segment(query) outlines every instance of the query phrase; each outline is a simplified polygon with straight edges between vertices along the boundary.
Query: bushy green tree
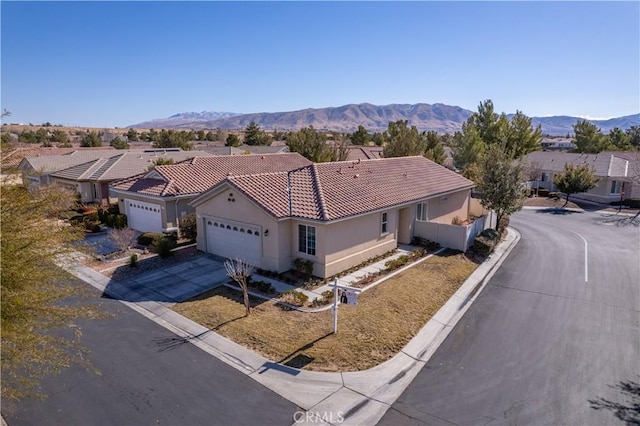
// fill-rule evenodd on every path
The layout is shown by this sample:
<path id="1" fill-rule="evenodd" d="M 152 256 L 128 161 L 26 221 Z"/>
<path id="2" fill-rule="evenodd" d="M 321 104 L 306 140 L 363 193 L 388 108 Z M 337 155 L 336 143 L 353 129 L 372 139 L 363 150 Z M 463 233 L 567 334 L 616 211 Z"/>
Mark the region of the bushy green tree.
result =
<path id="1" fill-rule="evenodd" d="M 83 147 L 101 147 L 102 143 L 101 138 L 99 133 L 95 131 L 92 131 L 87 134 L 85 134 L 81 141 L 80 146 Z"/>
<path id="2" fill-rule="evenodd" d="M 441 139 L 437 132 L 433 131 L 429 131 L 423 134 L 425 141 L 425 147 L 424 156 L 429 159 L 441 165 L 443 165 L 446 159 L 446 155 L 442 144 Z"/>
<path id="3" fill-rule="evenodd" d="M 154 141 L 153 146 L 156 148 L 180 148 L 184 150 L 191 150 L 193 146 L 190 142 L 190 138 L 191 132 L 184 131 L 166 130 L 163 129 L 158 135 L 156 140 Z"/>
<path id="4" fill-rule="evenodd" d="M 621 150 L 628 150 L 633 149 L 633 145 L 631 143 L 631 139 L 628 134 L 617 127 L 616 127 L 610 131 L 608 137 L 610 142 L 616 149 Z"/>
<path id="5" fill-rule="evenodd" d="M 3 398 L 18 398 L 39 395 L 37 388 L 39 379 L 74 364 L 87 365 L 85 352 L 79 344 L 80 330 L 76 324 L 77 319 L 97 316 L 93 306 L 83 300 L 81 287 L 71 285 L 69 275 L 54 264 L 72 251 L 69 244 L 82 238 L 82 232 L 76 228 L 58 223 L 57 216 L 61 211 L 68 210 L 75 204 L 75 194 L 55 185 L 44 186 L 32 191 L 20 186 L 2 186 L 0 247 L 2 258 L 0 288 L 1 347 L 2 393 Z M 73 332 L 67 335 L 52 333 L 52 329 L 66 329 Z M 69 296 L 74 296 L 74 303 L 68 303 Z"/>
<path id="6" fill-rule="evenodd" d="M 206 134 L 205 130 L 200 130 L 197 132 L 197 136 L 199 141 L 203 141 L 206 140 Z"/>
<path id="7" fill-rule="evenodd" d="M 195 213 L 192 213 L 180 219 L 179 223 L 179 227 L 180 237 L 188 239 L 195 242 L 197 235 L 197 219 Z"/>
<path id="8" fill-rule="evenodd" d="M 353 145 L 367 145 L 371 140 L 371 136 L 363 125 L 359 125 L 356 131 L 350 134 L 349 137 L 350 140 Z"/>
<path id="9" fill-rule="evenodd" d="M 424 154 L 426 147 L 426 141 L 415 126 L 409 126 L 407 120 L 400 120 L 398 121 L 389 123 L 387 131 L 387 140 L 383 152 L 384 158 L 422 155 Z"/>
<path id="10" fill-rule="evenodd" d="M 119 137 L 115 137 L 110 143 L 111 146 L 117 149 L 127 149 L 130 147 L 129 143 L 124 140 L 120 139 Z"/>
<path id="11" fill-rule="evenodd" d="M 525 195 L 522 186 L 526 179 L 523 165 L 518 161 L 514 161 L 507 151 L 505 147 L 499 144 L 493 144 L 488 146 L 479 161 L 479 175 L 476 182 L 480 195 L 481 204 L 487 209 L 495 211 L 496 217 L 496 230 L 500 231 L 500 224 L 503 219 L 518 211 L 522 208 Z"/>
<path id="12" fill-rule="evenodd" d="M 564 165 L 564 171 L 555 175 L 554 178 L 554 184 L 559 191 L 565 194 L 566 200 L 563 207 L 567 205 L 571 194 L 586 192 L 591 189 L 597 187 L 598 179 L 594 174 L 593 168 L 588 164 L 584 164 L 576 166 L 568 163 Z"/>
<path id="13" fill-rule="evenodd" d="M 225 142 L 225 146 L 235 147 L 240 146 L 240 140 L 238 136 L 234 134 L 230 133 L 227 137 Z"/>
<path id="14" fill-rule="evenodd" d="M 635 149 L 639 149 L 640 151 L 640 126 L 636 125 L 629 127 L 625 132 L 629 139 L 629 144 Z"/>
<path id="15" fill-rule="evenodd" d="M 513 158 L 520 158 L 529 153 L 535 151 L 540 150 L 540 143 L 542 139 L 542 133 L 540 125 L 534 129 L 532 124 L 532 120 L 520 111 L 516 111 L 516 114 L 509 120 L 506 132 L 506 150 L 510 153 Z"/>
<path id="16" fill-rule="evenodd" d="M 586 120 L 579 120 L 573 127 L 575 136 L 573 141 L 576 146 L 574 151 L 581 153 L 598 153 L 613 148 L 606 136 L 602 134 L 599 128 L 592 123 Z"/>
<path id="17" fill-rule="evenodd" d="M 131 128 L 130 128 L 127 133 L 127 137 L 129 141 L 137 141 L 138 139 L 138 135 L 135 129 Z"/>
<path id="18" fill-rule="evenodd" d="M 271 145 L 272 141 L 271 136 L 264 131 L 253 121 L 245 128 L 244 143 L 247 145 L 263 145 L 267 146 Z"/>
<path id="19" fill-rule="evenodd" d="M 334 156 L 333 155 L 332 148 L 327 143 L 327 139 L 325 134 L 317 131 L 313 126 L 309 126 L 298 131 L 290 133 L 287 138 L 287 145 L 290 152 L 296 152 L 300 154 L 311 161 L 318 163 L 330 161 L 333 161 Z"/>

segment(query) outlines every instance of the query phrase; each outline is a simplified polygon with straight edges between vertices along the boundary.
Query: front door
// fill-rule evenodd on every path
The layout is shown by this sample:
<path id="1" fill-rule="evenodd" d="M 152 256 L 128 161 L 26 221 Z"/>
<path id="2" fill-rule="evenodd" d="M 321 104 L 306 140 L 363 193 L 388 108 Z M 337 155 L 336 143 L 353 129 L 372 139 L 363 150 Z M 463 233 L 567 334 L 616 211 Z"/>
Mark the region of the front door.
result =
<path id="1" fill-rule="evenodd" d="M 410 244 L 412 237 L 412 226 L 413 224 L 411 211 L 412 211 L 411 207 L 406 207 L 399 210 L 398 233 L 398 243 L 403 244 Z"/>

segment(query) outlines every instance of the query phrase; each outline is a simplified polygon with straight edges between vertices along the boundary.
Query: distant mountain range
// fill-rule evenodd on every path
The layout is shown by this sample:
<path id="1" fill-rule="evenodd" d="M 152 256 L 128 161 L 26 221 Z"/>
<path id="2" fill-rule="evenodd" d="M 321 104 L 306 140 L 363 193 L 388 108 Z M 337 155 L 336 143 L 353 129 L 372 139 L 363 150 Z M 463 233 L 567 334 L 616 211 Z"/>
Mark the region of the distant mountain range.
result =
<path id="1" fill-rule="evenodd" d="M 350 104 L 338 107 L 318 108 L 287 112 L 241 114 L 226 112 L 194 112 L 180 113 L 164 119 L 157 119 L 136 124 L 128 127 L 138 128 L 209 129 L 219 128 L 230 129 L 244 129 L 252 120 L 265 130 L 297 130 L 304 127 L 312 126 L 317 129 L 345 132 L 353 132 L 360 124 L 370 131 L 381 131 L 386 129 L 390 121 L 405 120 L 422 130 L 432 130 L 441 133 L 452 133 L 461 129 L 461 126 L 473 112 L 460 107 L 441 104 L 395 104 L 379 106 L 367 103 L 362 104 Z M 581 118 L 566 116 L 553 116 L 549 117 L 532 117 L 533 126 L 541 125 L 543 133 L 551 135 L 565 135 L 573 132 L 572 126 Z M 628 116 L 601 120 L 589 120 L 606 133 L 615 127 L 626 129 L 633 125 L 640 125 L 640 113 Z"/>

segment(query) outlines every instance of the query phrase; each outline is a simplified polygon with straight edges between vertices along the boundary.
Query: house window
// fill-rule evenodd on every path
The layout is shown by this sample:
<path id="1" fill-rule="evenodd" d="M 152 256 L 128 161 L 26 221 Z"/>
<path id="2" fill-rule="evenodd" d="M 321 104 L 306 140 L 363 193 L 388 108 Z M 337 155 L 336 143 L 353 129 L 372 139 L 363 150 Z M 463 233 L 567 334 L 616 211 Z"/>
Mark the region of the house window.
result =
<path id="1" fill-rule="evenodd" d="M 302 225 L 298 225 L 299 248 L 299 252 L 305 253 L 309 255 L 316 255 L 316 229 L 314 226 Z"/>
<path id="2" fill-rule="evenodd" d="M 419 221 L 427 221 L 427 204 L 425 203 L 421 203 L 417 204 L 417 210 L 416 219 Z"/>
<path id="3" fill-rule="evenodd" d="M 381 232 L 384 233 L 388 233 L 387 228 L 388 223 L 387 218 L 387 213 L 385 212 L 386 213 L 382 213 L 381 222 Z"/>
<path id="4" fill-rule="evenodd" d="M 621 190 L 621 182 L 619 181 L 612 181 L 611 186 L 611 194 L 620 194 Z"/>
<path id="5" fill-rule="evenodd" d="M 547 173 L 543 172 L 541 174 L 541 181 L 544 182 L 548 180 L 548 178 Z"/>

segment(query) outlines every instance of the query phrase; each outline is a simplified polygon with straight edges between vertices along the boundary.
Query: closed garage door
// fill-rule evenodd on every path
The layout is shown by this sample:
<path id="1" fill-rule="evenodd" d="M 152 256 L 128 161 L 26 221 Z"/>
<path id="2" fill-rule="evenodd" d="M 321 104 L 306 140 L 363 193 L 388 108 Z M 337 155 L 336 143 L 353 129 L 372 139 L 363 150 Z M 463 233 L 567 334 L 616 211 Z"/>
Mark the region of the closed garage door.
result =
<path id="1" fill-rule="evenodd" d="M 257 267 L 260 267 L 261 261 L 261 232 L 260 227 L 256 225 L 244 224 L 227 220 L 215 218 L 206 218 L 206 233 L 207 251 L 213 254 L 232 259 L 239 258 Z"/>
<path id="2" fill-rule="evenodd" d="M 133 200 L 125 199 L 125 206 L 128 224 L 130 228 L 143 232 L 163 232 L 161 213 L 161 209 L 160 205 Z"/>

